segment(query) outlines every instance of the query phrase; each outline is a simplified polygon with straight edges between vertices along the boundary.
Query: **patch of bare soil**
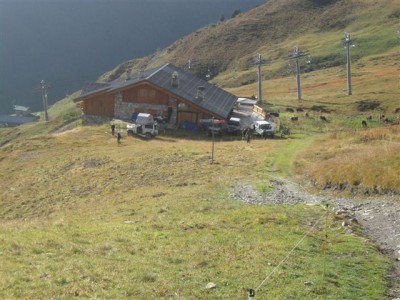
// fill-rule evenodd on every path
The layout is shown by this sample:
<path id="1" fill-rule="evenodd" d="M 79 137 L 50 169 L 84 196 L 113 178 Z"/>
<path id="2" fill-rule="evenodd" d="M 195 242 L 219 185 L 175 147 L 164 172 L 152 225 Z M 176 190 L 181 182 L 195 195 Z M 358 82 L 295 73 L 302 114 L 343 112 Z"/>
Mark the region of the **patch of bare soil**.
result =
<path id="1" fill-rule="evenodd" d="M 244 183 L 234 186 L 231 197 L 250 204 L 262 205 L 308 203 L 329 203 L 333 206 L 336 213 L 344 214 L 350 219 L 354 219 L 361 225 L 364 235 L 379 246 L 382 252 L 392 260 L 393 264 L 393 268 L 388 276 L 390 285 L 387 298 L 400 300 L 400 258 L 400 195 L 372 196 L 366 199 L 348 198 L 336 198 L 331 195 L 312 195 L 300 186 L 291 182 L 278 179 L 270 181 L 272 191 L 264 194 L 257 191 L 251 183 Z"/>

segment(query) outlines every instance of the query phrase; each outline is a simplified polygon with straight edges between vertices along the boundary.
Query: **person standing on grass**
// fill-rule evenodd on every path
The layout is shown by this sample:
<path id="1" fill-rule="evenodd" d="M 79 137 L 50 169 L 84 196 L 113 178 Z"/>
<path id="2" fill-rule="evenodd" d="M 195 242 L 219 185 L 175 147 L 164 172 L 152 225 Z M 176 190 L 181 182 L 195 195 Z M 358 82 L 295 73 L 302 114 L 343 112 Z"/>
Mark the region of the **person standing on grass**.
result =
<path id="1" fill-rule="evenodd" d="M 247 140 L 247 137 L 249 132 L 249 128 L 245 128 L 242 132 L 242 140 Z"/>
<path id="2" fill-rule="evenodd" d="M 122 143 L 121 142 L 122 136 L 120 132 L 118 132 L 117 135 L 117 143 L 118 145 Z"/>
<path id="3" fill-rule="evenodd" d="M 111 124 L 111 132 L 114 137 L 115 134 L 115 124 Z"/>
<path id="4" fill-rule="evenodd" d="M 250 128 L 248 128 L 246 136 L 247 143 L 250 143 L 251 137 L 251 133 Z"/>

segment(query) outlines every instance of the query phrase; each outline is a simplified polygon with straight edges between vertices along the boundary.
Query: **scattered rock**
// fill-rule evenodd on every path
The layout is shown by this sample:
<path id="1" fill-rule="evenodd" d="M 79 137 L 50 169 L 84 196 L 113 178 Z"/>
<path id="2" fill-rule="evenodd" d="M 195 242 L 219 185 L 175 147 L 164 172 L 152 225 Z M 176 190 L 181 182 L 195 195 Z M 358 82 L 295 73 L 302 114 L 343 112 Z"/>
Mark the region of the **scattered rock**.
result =
<path id="1" fill-rule="evenodd" d="M 213 289 L 217 288 L 217 285 L 214 283 L 211 282 L 206 285 L 206 289 Z"/>
<path id="2" fill-rule="evenodd" d="M 231 197 L 249 204 L 256 205 L 273 205 L 282 204 L 289 205 L 298 203 L 311 204 L 325 204 L 334 208 L 336 221 L 340 221 L 345 228 L 345 232 L 349 234 L 353 233 L 351 226 L 355 223 L 359 223 L 365 236 L 377 244 L 383 253 L 387 255 L 393 260 L 394 268 L 388 276 L 388 278 L 393 278 L 390 283 L 389 295 L 394 299 L 400 297 L 400 285 L 395 279 L 400 276 L 400 202 L 400 195 L 373 195 L 363 199 L 349 198 L 335 198 L 330 195 L 324 196 L 317 196 L 309 194 L 300 186 L 292 182 L 275 179 L 268 182 L 273 190 L 267 193 L 259 193 L 251 183 L 245 183 L 234 185 Z"/>
<path id="3" fill-rule="evenodd" d="M 350 225 L 348 221 L 346 220 L 342 222 L 342 227 L 346 227 Z"/>

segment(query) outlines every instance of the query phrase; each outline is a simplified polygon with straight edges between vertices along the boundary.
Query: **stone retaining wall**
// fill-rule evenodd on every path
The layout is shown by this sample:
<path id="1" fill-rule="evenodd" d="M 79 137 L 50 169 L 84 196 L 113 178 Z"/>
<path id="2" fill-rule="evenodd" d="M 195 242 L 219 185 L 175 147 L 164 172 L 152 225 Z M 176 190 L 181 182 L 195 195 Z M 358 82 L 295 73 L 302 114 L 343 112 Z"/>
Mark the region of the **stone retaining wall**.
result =
<path id="1" fill-rule="evenodd" d="M 119 94 L 115 96 L 115 103 L 114 110 L 115 118 L 126 120 L 132 119 L 131 118 L 133 113 L 137 111 L 143 112 L 154 111 L 158 112 L 158 113 L 162 114 L 162 112 L 167 112 L 168 107 L 165 105 L 154 104 L 140 103 L 124 102 L 122 99 L 122 95 Z"/>
<path id="2" fill-rule="evenodd" d="M 85 125 L 102 124 L 107 123 L 111 121 L 111 118 L 103 116 L 91 115 L 82 115 L 82 124 Z"/>

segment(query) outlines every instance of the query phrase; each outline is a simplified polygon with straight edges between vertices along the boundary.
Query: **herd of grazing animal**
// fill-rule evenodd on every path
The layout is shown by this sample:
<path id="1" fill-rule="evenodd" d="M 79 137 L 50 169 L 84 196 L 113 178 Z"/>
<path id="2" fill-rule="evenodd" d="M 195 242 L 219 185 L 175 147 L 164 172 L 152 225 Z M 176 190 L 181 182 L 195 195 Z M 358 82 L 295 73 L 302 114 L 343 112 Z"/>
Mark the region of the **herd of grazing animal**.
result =
<path id="1" fill-rule="evenodd" d="M 293 122 L 298 122 L 299 120 L 299 116 L 295 115 L 296 112 L 302 112 L 306 111 L 302 108 L 301 107 L 295 108 L 288 107 L 287 109 L 286 107 L 286 112 L 290 112 L 293 113 L 293 116 L 289 119 Z M 329 122 L 326 116 L 322 115 L 320 115 L 319 118 L 320 120 L 325 122 Z M 275 112 L 272 112 L 269 114 L 277 117 L 279 117 L 279 113 Z M 311 118 L 310 114 L 307 112 L 305 112 L 304 115 L 307 118 Z"/>
<path id="2" fill-rule="evenodd" d="M 397 116 L 396 119 L 390 118 L 389 118 L 383 114 L 379 116 L 379 122 L 384 124 L 387 125 L 399 125 L 400 123 L 400 116 Z M 367 128 L 368 126 L 368 125 L 367 121 L 372 121 L 374 116 L 370 115 L 366 118 L 366 120 L 362 120 L 362 122 L 361 124 L 363 128 Z M 396 114 L 400 112 L 400 108 L 396 108 L 395 112 L 394 113 Z"/>
<path id="3" fill-rule="evenodd" d="M 387 125 L 399 125 L 400 123 L 400 116 L 396 116 L 398 117 L 396 119 L 392 118 L 388 118 L 388 117 L 382 114 L 383 115 L 379 115 L 379 122 L 384 124 Z M 298 112 L 304 112 L 304 109 L 300 107 L 298 108 L 293 108 L 290 107 L 286 108 L 286 112 L 288 112 L 293 113 L 293 116 L 289 118 L 291 122 L 295 123 L 299 121 L 299 117 L 294 113 Z M 364 128 L 368 128 L 368 122 L 370 122 L 374 119 L 372 115 L 369 115 L 366 119 L 361 121 L 361 127 Z M 329 122 L 328 118 L 324 115 L 321 115 L 322 111 L 321 111 L 318 119 L 324 122 Z M 279 117 L 279 113 L 277 112 L 271 112 L 270 115 L 277 117 Z M 304 116 L 307 118 L 311 118 L 311 116 L 309 112 L 305 112 Z M 395 109 L 394 113 L 399 115 L 400 111 L 400 107 Z M 324 111 L 328 113 L 330 112 Z"/>

